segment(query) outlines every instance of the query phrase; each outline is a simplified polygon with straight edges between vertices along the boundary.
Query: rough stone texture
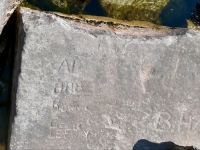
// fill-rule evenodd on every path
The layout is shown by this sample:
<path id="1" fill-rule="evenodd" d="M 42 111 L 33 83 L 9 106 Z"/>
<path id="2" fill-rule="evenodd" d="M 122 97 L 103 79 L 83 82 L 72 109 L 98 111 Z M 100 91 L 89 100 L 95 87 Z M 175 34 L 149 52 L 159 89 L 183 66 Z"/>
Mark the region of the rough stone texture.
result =
<path id="1" fill-rule="evenodd" d="M 8 20 L 19 3 L 19 0 L 0 0 L 0 35 L 2 31 L 4 26 L 5 26 Z"/>
<path id="2" fill-rule="evenodd" d="M 10 150 L 33 149 L 131 149 L 138 140 L 143 139 L 158 143 L 166 141 L 172 141 L 178 145 L 187 146 L 193 145 L 200 148 L 200 115 L 199 111 L 200 107 L 200 32 L 188 29 L 174 29 L 160 28 L 162 29 L 129 26 L 118 23 L 95 21 L 91 19 L 78 18 L 66 16 L 67 19 L 59 17 L 53 14 L 49 14 L 24 8 L 21 8 L 20 13 L 21 19 L 18 45 L 15 66 L 13 94 L 13 120 L 10 144 Z"/>

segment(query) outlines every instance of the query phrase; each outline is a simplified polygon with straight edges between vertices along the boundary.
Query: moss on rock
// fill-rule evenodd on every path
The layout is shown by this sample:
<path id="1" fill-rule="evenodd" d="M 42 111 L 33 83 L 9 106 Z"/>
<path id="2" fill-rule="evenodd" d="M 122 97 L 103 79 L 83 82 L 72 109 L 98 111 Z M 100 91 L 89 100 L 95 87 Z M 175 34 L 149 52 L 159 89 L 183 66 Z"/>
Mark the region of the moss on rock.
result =
<path id="1" fill-rule="evenodd" d="M 56 11 L 64 13 L 75 13 L 75 14 L 79 13 L 83 10 L 86 5 L 90 0 L 24 0 L 24 3 L 23 1 L 22 6 L 25 6 L 30 8 L 43 10 L 50 11 Z"/>
<path id="2" fill-rule="evenodd" d="M 53 4 L 54 4 L 60 8 L 67 8 L 68 6 L 68 5 L 67 1 L 62 0 L 64 1 L 58 0 L 52 0 Z"/>
<path id="3" fill-rule="evenodd" d="M 186 20 L 187 22 L 187 27 L 191 29 L 200 30 L 200 28 L 190 20 Z"/>
<path id="4" fill-rule="evenodd" d="M 0 150 L 6 150 L 6 146 L 4 141 L 3 143 L 0 143 Z"/>
<path id="5" fill-rule="evenodd" d="M 160 16 L 164 9 L 169 5 L 174 4 L 175 1 L 178 1 L 176 0 L 100 0 L 100 2 L 105 11 L 108 13 L 108 16 L 113 18 L 126 20 L 131 21 L 129 20 L 133 20 L 148 21 L 157 24 L 161 24 L 162 20 L 161 21 Z M 178 3 L 182 5 L 184 2 L 184 0 L 178 0 L 179 1 Z M 168 11 L 171 11 L 169 8 Z"/>

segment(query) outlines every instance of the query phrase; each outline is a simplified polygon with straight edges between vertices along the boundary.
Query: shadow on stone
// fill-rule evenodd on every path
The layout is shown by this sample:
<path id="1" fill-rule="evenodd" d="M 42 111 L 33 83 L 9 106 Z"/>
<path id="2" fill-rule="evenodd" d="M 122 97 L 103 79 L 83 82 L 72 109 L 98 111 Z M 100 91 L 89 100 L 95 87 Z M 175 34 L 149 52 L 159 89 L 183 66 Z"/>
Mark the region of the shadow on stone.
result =
<path id="1" fill-rule="evenodd" d="M 132 150 L 198 150 L 193 147 L 192 146 L 184 147 L 177 145 L 172 142 L 168 141 L 170 142 L 154 143 L 149 141 L 145 139 L 140 139 L 142 140 L 138 140 L 138 141 L 134 146 Z"/>
<path id="2" fill-rule="evenodd" d="M 4 27 L 0 36 L 0 149 L 5 149 L 6 144 L 8 136 L 9 117 L 11 100 L 11 93 L 12 77 L 14 49 L 15 37 L 15 33 L 16 13 L 13 13 L 12 15 L 5 26 Z"/>
<path id="3" fill-rule="evenodd" d="M 10 138 L 12 130 L 12 125 L 14 121 L 14 117 L 15 117 L 17 113 L 16 110 L 16 94 L 18 83 L 18 78 L 21 71 L 20 69 L 21 67 L 21 61 L 22 51 L 24 43 L 24 41 L 25 37 L 26 37 L 24 24 L 22 22 L 22 17 L 20 13 L 18 12 L 20 8 L 16 10 L 15 15 L 16 15 L 15 30 L 14 35 L 15 33 L 15 37 L 13 40 L 13 46 L 12 51 L 13 49 L 12 62 L 12 71 L 11 76 L 12 74 L 11 87 L 11 92 L 9 100 L 10 100 L 9 104 L 10 109 L 9 114 L 9 122 L 7 144 L 9 143 L 10 143 Z M 7 145 L 7 149 L 9 149 L 8 145 Z"/>

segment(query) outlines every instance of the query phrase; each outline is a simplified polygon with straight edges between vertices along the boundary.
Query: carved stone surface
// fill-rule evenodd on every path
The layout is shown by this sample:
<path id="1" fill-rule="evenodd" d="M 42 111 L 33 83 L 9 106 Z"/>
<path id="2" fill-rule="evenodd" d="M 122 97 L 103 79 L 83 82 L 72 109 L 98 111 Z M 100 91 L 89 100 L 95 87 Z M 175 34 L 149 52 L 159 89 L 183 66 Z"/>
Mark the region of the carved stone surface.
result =
<path id="1" fill-rule="evenodd" d="M 4 26 L 5 26 L 8 20 L 19 3 L 19 0 L 0 0 L 0 35 L 2 31 Z"/>
<path id="2" fill-rule="evenodd" d="M 177 144 L 185 146 L 192 145 L 200 147 L 200 115 L 199 111 L 200 107 L 200 32 L 188 29 L 171 29 L 163 28 L 158 30 L 150 28 L 143 28 L 108 22 L 106 23 L 84 18 L 67 19 L 59 17 L 57 15 L 21 8 L 20 13 L 21 19 L 19 36 L 19 41 L 17 49 L 18 53 L 16 57 L 15 66 L 13 94 L 13 120 L 10 144 L 10 150 L 34 149 L 132 149 L 135 143 L 141 139 L 146 139 L 150 141 L 159 143 L 165 141 L 172 141 Z"/>

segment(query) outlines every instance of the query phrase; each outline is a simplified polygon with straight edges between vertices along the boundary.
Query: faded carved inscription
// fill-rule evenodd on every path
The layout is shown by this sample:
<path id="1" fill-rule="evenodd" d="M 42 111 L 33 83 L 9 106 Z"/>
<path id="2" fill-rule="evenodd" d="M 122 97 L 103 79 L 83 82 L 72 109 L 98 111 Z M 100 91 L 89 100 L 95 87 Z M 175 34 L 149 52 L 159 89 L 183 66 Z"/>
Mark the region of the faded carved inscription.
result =
<path id="1" fill-rule="evenodd" d="M 59 94 L 63 93 L 67 95 L 76 95 L 81 93 L 82 89 L 82 83 L 79 81 L 75 81 L 73 82 L 65 82 L 67 83 L 61 82 L 56 82 L 54 88 L 54 94 Z"/>
<path id="2" fill-rule="evenodd" d="M 171 113 L 165 112 L 160 112 L 156 115 L 155 120 L 155 128 L 156 130 L 165 131 L 170 131 L 172 128 L 177 129 L 178 132 L 182 132 L 183 130 L 190 131 L 194 131 L 200 128 L 200 121 L 195 119 L 192 118 L 194 118 L 193 116 L 186 113 L 182 114 L 179 115 L 180 120 L 173 120 L 170 114 Z M 173 123 L 176 122 L 178 123 Z"/>
<path id="3" fill-rule="evenodd" d="M 180 121 L 179 119 L 178 126 L 178 131 L 180 132 L 184 130 L 190 131 L 188 130 L 193 131 L 198 130 L 200 127 L 200 121 L 199 119 L 195 119 L 192 115 L 188 115 L 186 112 L 185 114 L 181 114 Z"/>
<path id="4" fill-rule="evenodd" d="M 77 73 L 80 74 L 82 71 L 82 66 L 83 68 L 82 61 L 78 56 L 74 56 L 70 55 L 66 58 L 61 60 L 59 64 L 58 63 L 57 73 L 60 75 L 68 76 L 72 76 Z"/>
<path id="5" fill-rule="evenodd" d="M 72 73 L 74 70 L 76 61 L 74 60 L 76 59 L 74 59 L 70 61 L 66 59 L 64 59 L 61 64 L 58 70 L 60 72 L 63 68 L 63 70 L 67 70 L 69 72 L 67 73 Z"/>
<path id="6" fill-rule="evenodd" d="M 167 112 L 162 112 L 158 113 L 158 114 L 156 122 L 156 128 L 162 130 L 169 130 L 171 128 L 171 124 L 170 121 L 171 115 Z"/>
<path id="7" fill-rule="evenodd" d="M 55 82 L 53 86 L 54 86 L 52 90 L 54 96 L 58 96 L 57 97 L 61 95 L 70 96 L 77 96 L 79 95 L 84 96 L 88 96 L 93 94 L 95 89 L 94 85 L 92 81 L 86 81 L 72 80 L 74 81 L 62 82 Z"/>
<path id="8" fill-rule="evenodd" d="M 88 110 L 88 106 L 74 105 L 67 105 L 65 102 L 64 104 L 59 101 L 61 100 L 57 99 L 53 101 L 53 110 L 58 112 L 73 111 L 87 111 Z"/>
<path id="9" fill-rule="evenodd" d="M 78 137 L 82 137 L 87 143 L 89 147 L 93 145 L 90 145 L 95 138 L 101 139 L 101 141 L 102 146 L 108 144 L 103 142 L 102 141 L 106 138 L 110 139 L 112 138 L 116 138 L 114 133 L 119 133 L 125 132 L 121 123 L 117 124 L 115 120 L 111 116 L 107 114 L 103 114 L 102 117 L 104 122 L 98 126 L 102 129 L 98 131 L 94 129 L 90 128 L 88 129 L 84 128 L 85 124 L 84 122 L 77 122 L 73 123 L 69 121 L 66 123 L 59 119 L 59 113 L 73 113 L 77 112 L 77 113 L 85 111 L 89 112 L 88 106 L 81 105 L 77 105 L 66 103 L 69 96 L 73 97 L 78 96 L 84 96 L 85 93 L 84 88 L 87 87 L 88 89 L 91 87 L 85 86 L 85 81 L 80 81 L 76 77 L 74 81 L 61 82 L 55 82 L 54 85 L 53 94 L 55 97 L 52 104 L 53 108 L 53 113 L 55 113 L 56 118 L 52 118 L 50 124 L 50 138 L 65 139 L 67 140 L 70 137 L 74 137 L 74 133 Z M 171 132 L 175 130 L 182 132 L 183 130 L 192 131 L 200 127 L 200 121 L 192 121 L 193 116 L 186 114 L 180 114 L 180 120 L 174 120 L 173 116 L 168 112 L 159 112 L 154 116 L 152 116 L 152 122 L 153 126 L 149 127 L 157 131 L 167 132 Z M 59 74 L 63 70 L 67 72 L 70 77 L 73 77 L 74 70 L 76 65 L 76 60 L 74 59 L 69 60 L 65 58 L 62 62 L 58 70 Z M 126 105 L 134 107 L 134 102 L 126 101 Z M 151 119 L 149 116 L 144 119 Z M 146 66 L 148 72 L 149 66 Z M 65 96 L 66 100 L 62 100 Z M 130 120 L 134 122 L 138 120 Z M 93 120 L 96 122 L 99 120 Z M 92 86 L 91 84 L 87 84 L 88 85 Z M 146 75 L 145 73 L 142 74 Z M 176 122 L 176 124 L 173 123 Z M 103 132 L 106 131 L 106 133 Z"/>
<path id="10" fill-rule="evenodd" d="M 81 124 L 79 123 L 68 124 L 60 123 L 59 119 L 58 121 L 59 118 L 58 117 L 53 119 L 52 118 L 51 123 L 50 136 L 48 137 L 53 138 L 62 138 L 67 139 L 68 134 L 73 134 L 73 132 L 76 132 L 81 131 Z"/>
<path id="11" fill-rule="evenodd" d="M 105 114 L 102 116 L 106 119 L 107 123 L 106 125 L 105 123 L 105 128 L 111 129 L 119 131 L 120 130 L 120 126 L 116 124 L 114 124 L 112 118 L 109 116 Z"/>
<path id="12" fill-rule="evenodd" d="M 50 134 L 49 138 L 62 138 L 66 139 L 70 136 L 71 137 L 76 133 L 80 133 L 85 137 L 86 141 L 90 133 L 90 131 L 81 129 L 81 124 L 79 123 L 73 123 L 73 125 L 70 121 L 66 123 L 66 122 L 59 118 L 60 113 L 79 111 L 80 112 L 84 111 L 88 111 L 88 106 L 81 105 L 75 104 L 69 104 L 69 97 L 70 95 L 73 100 L 73 96 L 78 96 L 86 92 L 83 92 L 83 84 L 80 80 L 75 80 L 73 76 L 78 60 L 77 58 L 72 58 L 68 59 L 64 59 L 58 69 L 58 74 L 66 76 L 66 78 L 70 76 L 69 80 L 70 79 L 73 78 L 73 80 L 70 80 L 66 82 L 56 82 L 54 83 L 53 94 L 55 98 L 52 102 L 52 106 L 53 110 L 52 112 L 54 117 L 51 119 L 50 124 Z M 88 86 L 87 82 L 85 82 L 85 86 Z"/>

